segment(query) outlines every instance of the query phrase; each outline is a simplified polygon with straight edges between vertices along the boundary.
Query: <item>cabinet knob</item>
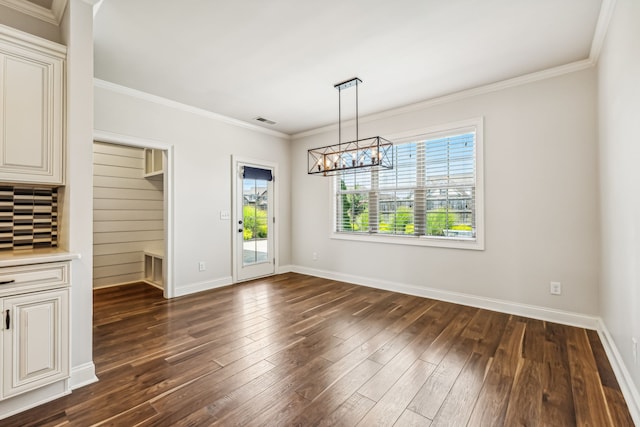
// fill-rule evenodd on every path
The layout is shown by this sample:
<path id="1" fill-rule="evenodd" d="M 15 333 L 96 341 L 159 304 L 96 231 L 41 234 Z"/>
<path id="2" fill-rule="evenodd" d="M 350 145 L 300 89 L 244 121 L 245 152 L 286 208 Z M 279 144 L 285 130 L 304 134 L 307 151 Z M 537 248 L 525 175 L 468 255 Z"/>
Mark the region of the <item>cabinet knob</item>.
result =
<path id="1" fill-rule="evenodd" d="M 10 328 L 10 321 L 11 323 L 10 315 L 10 311 L 8 308 L 6 311 L 6 316 L 5 320 L 6 324 L 6 329 L 9 330 Z"/>

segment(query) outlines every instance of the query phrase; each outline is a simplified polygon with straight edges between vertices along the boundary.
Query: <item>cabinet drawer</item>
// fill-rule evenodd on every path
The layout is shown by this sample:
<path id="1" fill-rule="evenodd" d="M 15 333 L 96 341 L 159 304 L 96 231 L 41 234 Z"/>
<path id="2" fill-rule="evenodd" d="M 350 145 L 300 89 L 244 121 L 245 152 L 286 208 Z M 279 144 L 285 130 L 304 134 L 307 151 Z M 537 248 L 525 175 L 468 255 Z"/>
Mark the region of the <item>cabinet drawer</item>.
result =
<path id="1" fill-rule="evenodd" d="M 57 263 L 34 264 L 21 266 L 0 268 L 0 296 L 4 296 L 27 292 L 50 289 L 68 286 L 70 281 L 69 276 L 70 262 L 55 262 Z"/>

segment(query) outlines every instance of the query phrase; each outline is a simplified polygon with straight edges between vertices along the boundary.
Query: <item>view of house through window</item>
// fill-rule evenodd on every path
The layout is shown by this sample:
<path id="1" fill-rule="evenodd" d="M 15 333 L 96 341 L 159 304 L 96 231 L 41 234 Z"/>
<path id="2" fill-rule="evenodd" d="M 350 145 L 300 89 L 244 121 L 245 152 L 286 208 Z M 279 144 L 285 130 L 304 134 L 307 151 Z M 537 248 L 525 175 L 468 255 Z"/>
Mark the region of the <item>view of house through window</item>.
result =
<path id="1" fill-rule="evenodd" d="M 476 127 L 471 127 L 433 135 L 418 136 L 396 143 L 393 150 L 394 168 L 389 170 L 383 169 L 346 171 L 336 176 L 335 188 L 336 232 L 343 233 L 411 236 L 452 240 L 475 240 L 477 231 L 476 218 Z"/>

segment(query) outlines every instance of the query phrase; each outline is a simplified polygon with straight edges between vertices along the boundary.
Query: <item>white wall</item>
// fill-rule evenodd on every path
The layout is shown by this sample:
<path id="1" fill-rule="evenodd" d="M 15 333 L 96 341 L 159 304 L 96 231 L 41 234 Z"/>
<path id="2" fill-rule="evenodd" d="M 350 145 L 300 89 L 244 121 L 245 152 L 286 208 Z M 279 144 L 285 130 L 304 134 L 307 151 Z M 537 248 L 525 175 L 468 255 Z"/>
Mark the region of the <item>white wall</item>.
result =
<path id="1" fill-rule="evenodd" d="M 91 0 L 70 0 L 62 22 L 62 32 L 65 43 L 68 47 L 67 66 L 67 123 L 66 184 L 61 209 L 61 246 L 80 255 L 81 259 L 73 261 L 71 281 L 71 333 L 72 351 L 71 355 L 72 377 L 71 386 L 77 386 L 94 379 L 94 369 L 92 359 L 92 183 L 93 107 L 92 77 L 93 73 L 93 20 Z"/>
<path id="2" fill-rule="evenodd" d="M 600 310 L 602 318 L 614 341 L 635 384 L 636 397 L 640 388 L 640 361 L 634 362 L 632 354 L 632 336 L 640 341 L 640 142 L 639 134 L 640 118 L 640 17 L 640 3 L 636 0 L 618 0 L 609 28 L 598 67 L 600 177 L 602 248 L 602 269 L 600 293 Z"/>
<path id="3" fill-rule="evenodd" d="M 220 220 L 220 210 L 232 211 L 231 188 L 231 155 L 278 163 L 280 173 L 276 178 L 280 211 L 277 219 L 279 252 L 276 256 L 278 264 L 282 266 L 290 264 L 290 156 L 289 139 L 237 126 L 200 114 L 150 101 L 99 86 L 95 90 L 95 127 L 97 131 L 108 132 L 163 142 L 174 145 L 173 161 L 174 209 L 173 215 L 174 231 L 174 282 L 177 295 L 231 283 L 232 272 L 232 238 L 235 234 L 230 220 Z M 198 261 L 205 261 L 208 269 L 202 273 L 198 271 Z"/>
<path id="4" fill-rule="evenodd" d="M 292 145 L 292 263 L 298 267 L 380 280 L 419 288 L 430 288 L 590 315 L 598 314 L 597 292 L 599 268 L 599 223 L 597 189 L 596 78 L 594 68 L 562 76 L 395 115 L 373 121 L 361 120 L 360 136 L 387 135 L 484 116 L 485 228 L 485 251 L 417 247 L 329 239 L 332 223 L 330 179 L 306 174 L 306 149 L 337 143 L 337 130 L 294 139 Z M 563 288 L 562 296 L 550 296 L 549 281 L 561 281 Z M 318 261 L 311 260 L 313 252 L 318 253 Z"/>

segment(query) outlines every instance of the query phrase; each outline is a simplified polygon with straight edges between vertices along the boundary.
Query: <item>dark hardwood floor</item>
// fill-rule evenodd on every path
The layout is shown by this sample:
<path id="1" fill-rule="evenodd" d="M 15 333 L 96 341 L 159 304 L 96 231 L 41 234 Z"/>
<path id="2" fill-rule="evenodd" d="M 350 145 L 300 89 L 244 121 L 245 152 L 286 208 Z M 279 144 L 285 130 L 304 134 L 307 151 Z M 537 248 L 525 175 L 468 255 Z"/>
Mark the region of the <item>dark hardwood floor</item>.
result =
<path id="1" fill-rule="evenodd" d="M 143 426 L 258 425 L 281 426 L 311 425 L 484 426 L 630 426 L 634 425 L 596 332 L 469 307 L 291 273 L 166 301 L 159 290 L 143 283 L 94 291 L 94 359 L 100 381 L 59 399 L 0 422 L 4 425 Z"/>

